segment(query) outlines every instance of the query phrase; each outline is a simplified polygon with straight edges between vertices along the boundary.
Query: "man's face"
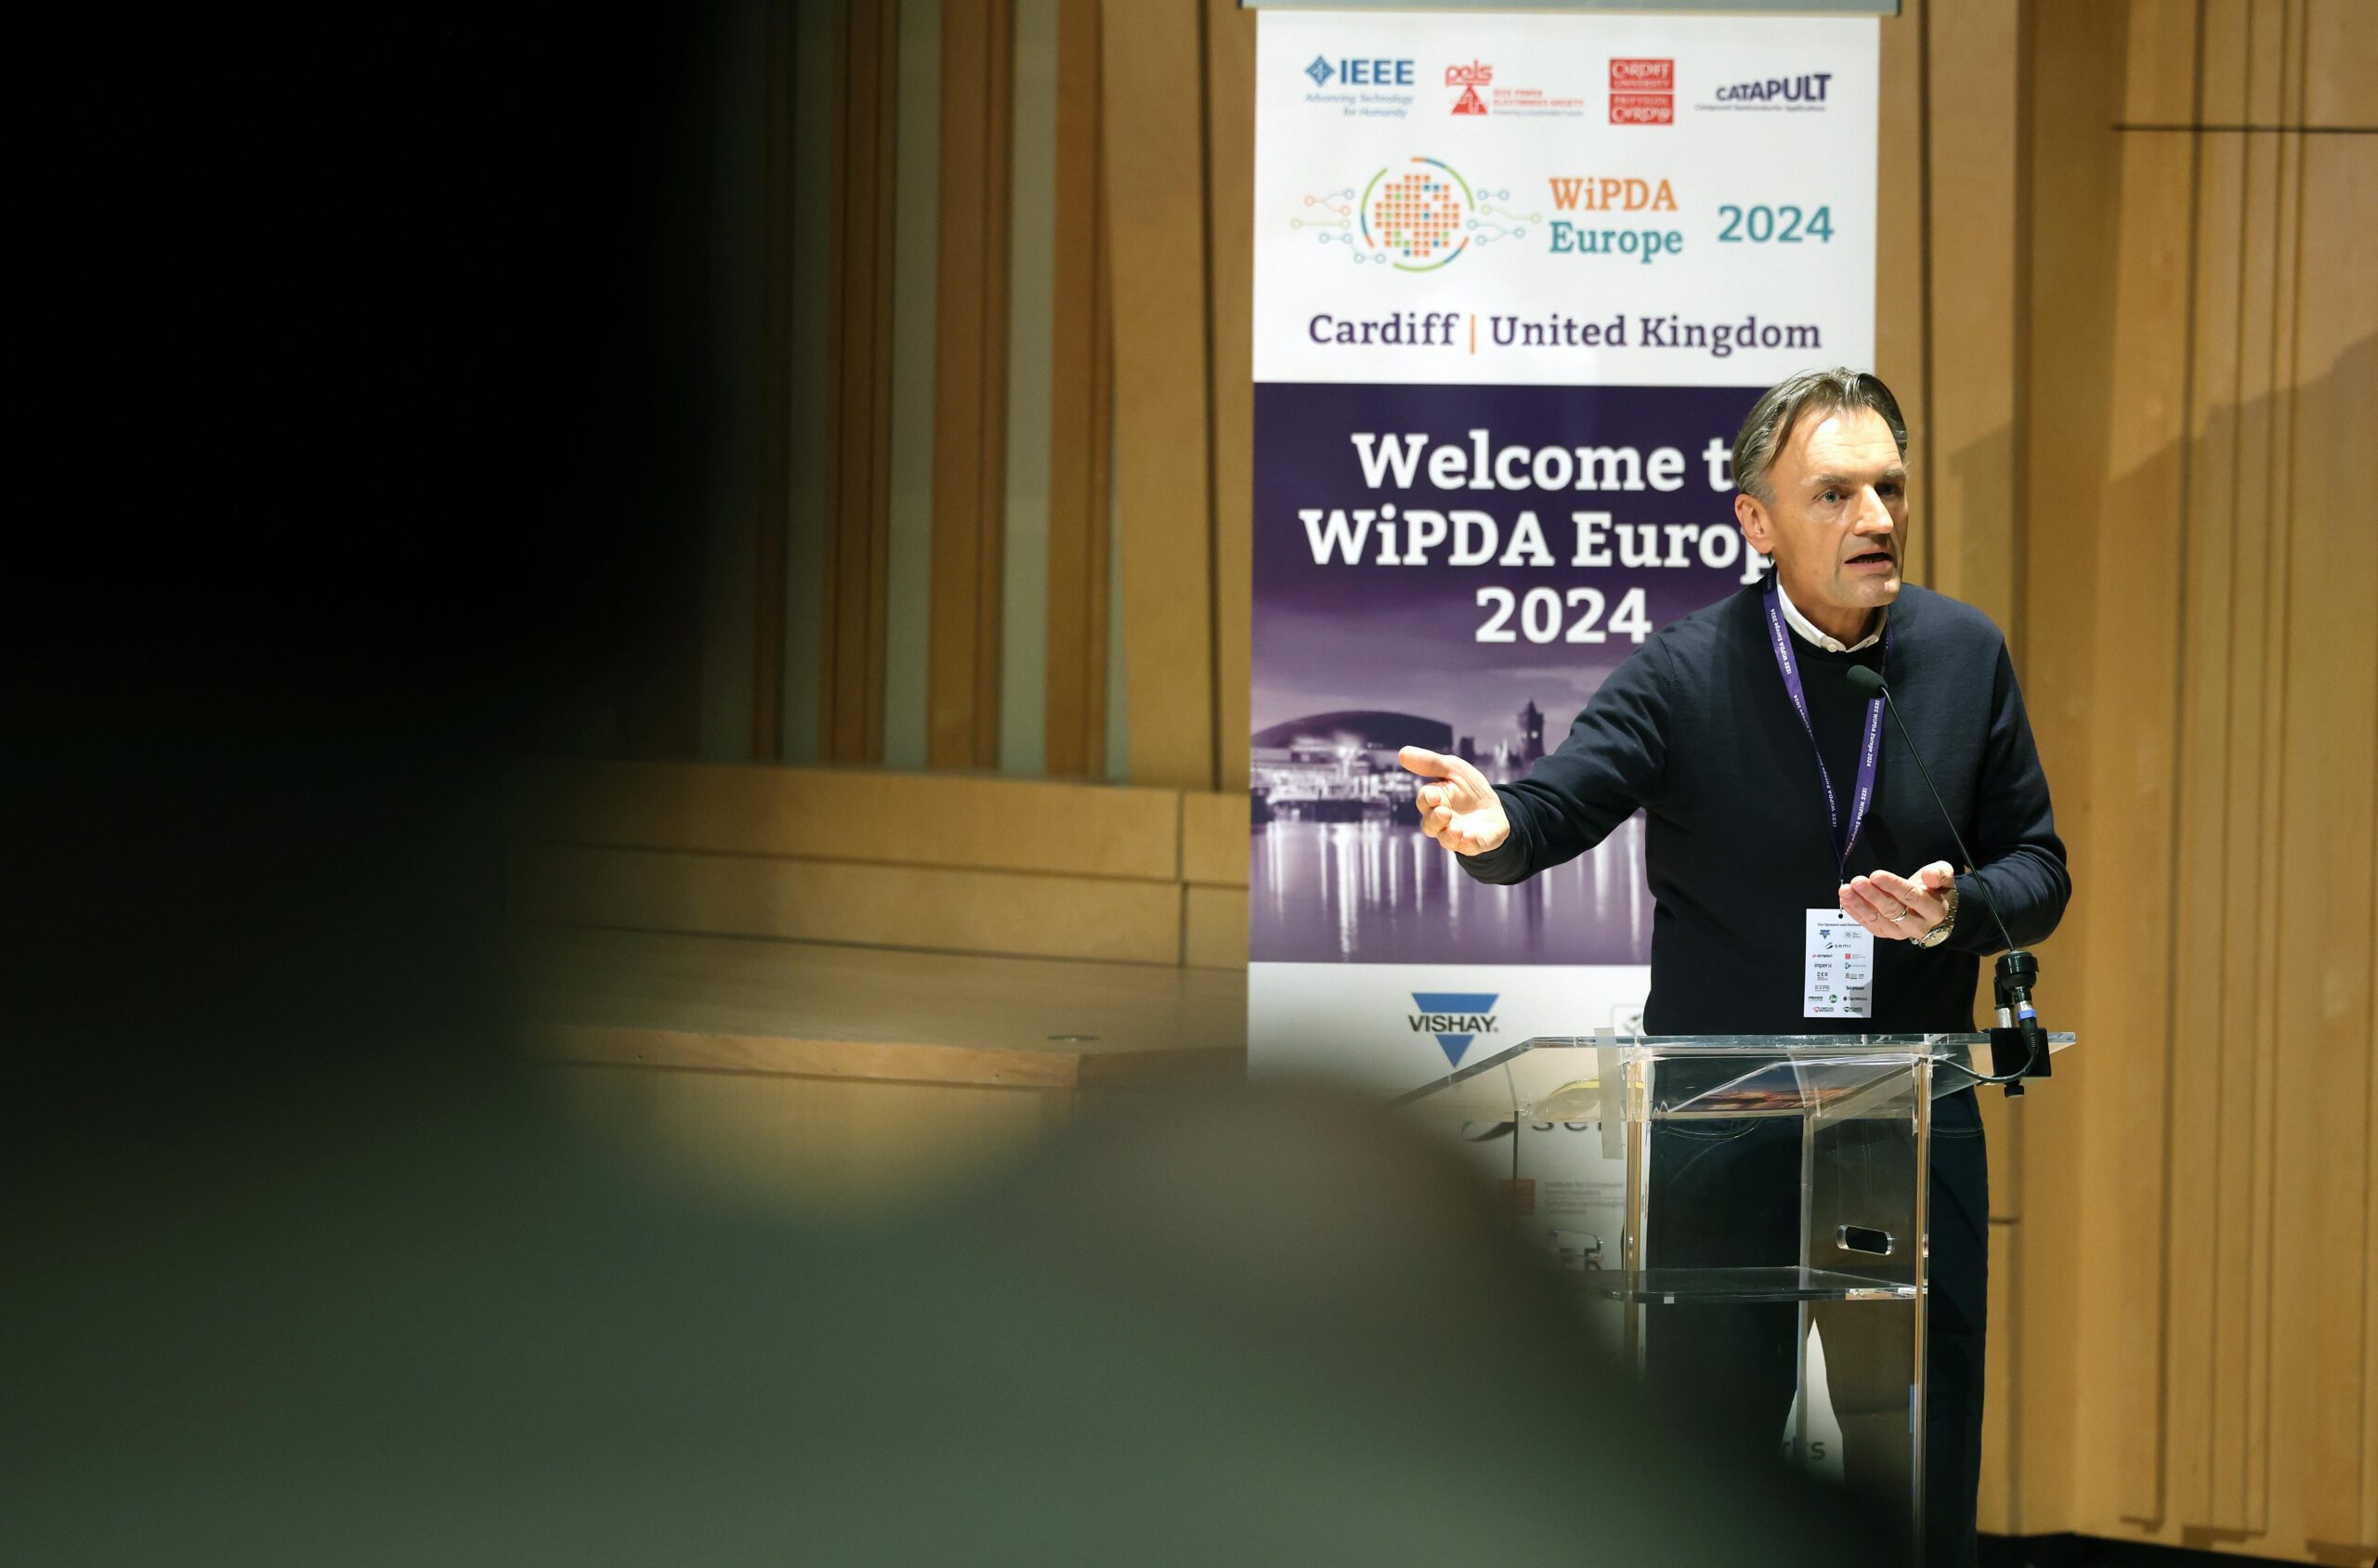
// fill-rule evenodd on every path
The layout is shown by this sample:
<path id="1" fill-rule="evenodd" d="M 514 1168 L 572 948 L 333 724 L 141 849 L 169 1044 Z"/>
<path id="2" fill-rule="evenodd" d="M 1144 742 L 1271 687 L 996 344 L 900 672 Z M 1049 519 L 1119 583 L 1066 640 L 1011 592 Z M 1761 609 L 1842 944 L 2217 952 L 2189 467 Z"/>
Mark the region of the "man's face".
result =
<path id="1" fill-rule="evenodd" d="M 1767 473 L 1771 502 L 1738 492 L 1734 509 L 1751 548 L 1770 555 L 1792 603 L 1817 624 L 1840 637 L 1839 626 L 1862 625 L 1868 612 L 1892 603 L 1900 593 L 1907 526 L 1905 466 L 1888 423 L 1871 408 L 1837 412 L 1806 411 L 1787 433 Z"/>

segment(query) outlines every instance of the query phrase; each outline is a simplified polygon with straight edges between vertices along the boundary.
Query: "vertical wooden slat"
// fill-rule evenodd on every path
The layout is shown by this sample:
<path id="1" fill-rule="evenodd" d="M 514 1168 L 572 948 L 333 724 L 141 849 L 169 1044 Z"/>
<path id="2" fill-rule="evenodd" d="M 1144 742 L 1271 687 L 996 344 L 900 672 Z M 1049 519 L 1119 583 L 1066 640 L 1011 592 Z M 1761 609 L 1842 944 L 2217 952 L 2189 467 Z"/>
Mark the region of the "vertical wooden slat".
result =
<path id="1" fill-rule="evenodd" d="M 2236 682 L 2247 721 L 2232 726 L 2232 808 L 2237 847 L 2253 860 L 2237 887 L 2240 925 L 2228 946 L 2241 957 L 2247 1028 L 2228 1042 L 2235 1091 L 2222 1148 L 2222 1291 L 2215 1321 L 2214 1444 L 2209 1525 L 2252 1533 L 2265 1528 L 2264 1489 L 2255 1484 L 2267 1451 L 2268 1308 L 2274 1236 L 2272 1119 L 2280 1042 L 2276 1034 L 2280 924 L 2287 891 L 2279 874 L 2281 791 L 2287 765 L 2281 724 L 2286 709 L 2290 511 L 2281 464 L 2293 406 L 2293 346 L 2288 331 L 2297 232 L 2293 211 L 2297 137 L 2207 132 L 2206 143 L 2244 141 L 2237 327 L 2242 349 L 2236 397 L 2238 535 Z M 2294 109 L 2292 62 L 2298 51 L 2286 0 L 2255 0 L 2241 62 L 2244 124 L 2284 124 Z"/>
<path id="2" fill-rule="evenodd" d="M 1202 81 L 1202 0 L 1136 0 L 1106 11 L 1103 53 L 1110 265 L 1114 285 L 1117 489 L 1119 507 L 1130 769 L 1132 783 L 1210 791 L 1217 779 L 1208 288 Z"/>
<path id="3" fill-rule="evenodd" d="M 754 604 L 750 753 L 754 761 L 777 761 L 783 756 L 784 673 L 787 605 L 787 567 L 792 506 L 793 301 L 793 229 L 800 188 L 793 144 L 794 19 L 790 7 L 774 7 L 765 11 L 761 211 L 762 301 L 756 535 L 753 554 Z"/>
<path id="4" fill-rule="evenodd" d="M 1914 438 L 1912 488 L 1917 507 L 1928 510 L 1934 498 L 1926 467 L 1932 444 L 1927 369 L 1925 150 L 1926 142 L 1926 61 L 1921 18 L 1926 0 L 1906 0 L 1900 16 L 1880 21 L 1880 96 L 1877 113 L 1876 354 L 1875 369 L 1897 396 Z M 1930 531 L 1927 524 L 1916 540 L 1912 563 L 1929 583 Z"/>
<path id="5" fill-rule="evenodd" d="M 882 759 L 887 589 L 895 151 L 898 59 L 896 0 L 838 0 L 835 22 L 835 101 L 830 208 L 835 229 L 830 282 L 830 387 L 820 645 L 820 760 L 846 764 Z"/>
<path id="6" fill-rule="evenodd" d="M 2194 105 L 2193 8 L 2034 6 L 2032 303 L 2026 516 L 2039 533 L 2025 556 L 2027 695 L 2071 857 L 2077 896 L 2060 934 L 2042 947 L 2043 1006 L 2091 1042 L 2071 1071 L 2022 1103 L 2025 1202 L 2019 1251 L 2023 1472 L 2018 1477 L 2026 1530 L 2071 1529 L 2089 1498 L 2111 1497 L 2120 1513 L 2151 1519 L 2162 1513 L 2162 1361 L 2170 1100 L 2175 1085 L 2167 977 L 2175 955 L 2172 921 L 2181 576 L 2192 181 L 2189 138 L 2117 136 L 2118 120 L 2188 122 Z M 2083 1379 L 2120 1398 L 2081 1401 Z"/>
<path id="7" fill-rule="evenodd" d="M 934 767 L 989 767 L 998 764 L 1000 625 L 1004 557 L 1007 351 L 1013 20 L 1011 0 L 945 0 L 942 17 L 942 112 L 940 121 L 931 615 L 927 686 L 927 762 Z"/>
<path id="8" fill-rule="evenodd" d="M 1207 0 L 1208 222 L 1211 310 L 1213 539 L 1219 788 L 1238 792 L 1248 788 L 1250 768 L 1252 490 L 1252 307 L 1256 15 L 1229 0 Z"/>
<path id="9" fill-rule="evenodd" d="M 2118 149 L 2107 127 L 2120 113 L 2122 19 L 2105 7 L 2034 7 L 2026 20 L 2035 87 L 2029 103 L 2032 146 L 2058 150 L 2030 170 L 2032 295 L 2028 323 L 2035 385 L 2027 406 L 2026 519 L 2097 491 L 2108 405 L 2116 207 L 2104 195 L 2119 176 Z M 1993 1235 L 1993 1273 L 2012 1275 L 2013 1312 L 1992 1321 L 1992 1358 L 2010 1370 L 2009 1425 L 2020 1428 L 2022 1461 L 2006 1477 L 2008 1532 L 2027 1534 L 2070 1528 L 2076 1512 L 2077 1405 L 2071 1392 L 2084 1352 L 2072 1307 L 2082 1287 L 2082 1218 L 2061 1195 L 2075 1190 L 2082 1170 L 2072 1107 L 2037 1092 L 2022 1100 L 2021 1188 L 2046 1196 Z M 2025 649 L 2024 688 L 2068 846 L 2084 843 L 2092 817 L 2085 791 L 2094 733 L 2085 720 L 2091 668 L 2079 625 L 2092 612 L 2084 584 L 2101 556 L 2095 529 L 2071 530 L 2061 542 L 2073 553 L 2060 575 L 2028 574 L 2032 630 Z M 2063 957 L 2078 947 L 2089 895 L 2085 882 L 2060 934 L 2041 949 L 2054 977 L 2041 995 L 2052 1019 L 2077 1022 L 2087 983 Z M 2058 1098 L 2076 1081 L 2085 1094 L 2090 1064 L 2059 1077 Z M 2086 1347 L 2090 1353 L 2119 1353 L 2111 1345 Z"/>
<path id="10" fill-rule="evenodd" d="M 1052 345 L 1049 580 L 1046 683 L 1046 767 L 1052 775 L 1094 778 L 1104 773 L 1105 744 L 1112 415 L 1111 283 L 1105 240 L 1100 0 L 1060 0 Z"/>
<path id="11" fill-rule="evenodd" d="M 2280 1299 L 2300 1304 L 2307 1405 L 2299 1427 L 2310 1450 L 2302 1468 L 2306 1535 L 2367 1554 L 2378 1544 L 2378 1501 L 2369 1491 L 2378 1432 L 2371 1428 L 2369 1263 L 2356 1252 L 2371 1247 L 2372 1034 L 2371 894 L 2352 873 L 2372 862 L 2378 814 L 2378 531 L 2370 523 L 2369 498 L 2378 491 L 2378 291 L 2370 281 L 2371 235 L 2378 203 L 2378 136 L 2289 136 L 2300 173 L 2296 283 L 2289 312 L 2294 372 L 2285 504 L 2290 515 L 2286 741 L 2280 946 L 2285 959 L 2276 1023 L 2282 1056 L 2280 1140 L 2309 1169 L 2292 1188 L 2304 1266 L 2292 1274 Z M 2307 124 L 2368 127 L 2378 121 L 2378 28 L 2364 7 L 2301 7 L 2298 109 Z"/>
<path id="12" fill-rule="evenodd" d="M 2231 1079 L 2251 1075 L 2250 1036 L 2236 1012 L 2252 1007 L 2253 947 L 2229 944 L 2237 895 L 2251 897 L 2256 873 L 2251 816 L 2241 852 L 2237 770 L 2254 771 L 2255 696 L 2239 690 L 2240 621 L 2258 649 L 2260 591 L 2238 581 L 2241 551 L 2259 561 L 2260 537 L 2241 525 L 2239 394 L 2242 360 L 2253 357 L 2241 330 L 2244 182 L 2243 146 L 2236 137 L 2198 142 L 2191 377 L 2184 622 L 2176 879 L 2174 1050 L 2181 1076 L 2173 1097 L 2167 1249 L 2170 1509 L 2175 1519 L 2202 1522 L 2212 1506 L 2218 1313 L 2238 1297 L 2230 1274 L 2243 1261 L 2224 1256 L 2245 1239 L 2224 1202 L 2224 1165 L 2251 1122 L 2250 1101 Z M 2198 62 L 2200 111 L 2232 123 L 2245 112 L 2246 0 L 2208 0 Z"/>
<path id="13" fill-rule="evenodd" d="M 2017 296 L 2023 203 L 2019 159 L 2022 8 L 2018 0 L 1969 0 L 1960 5 L 1935 5 L 1927 15 L 1929 149 L 1928 203 L 1932 353 L 1937 363 L 1956 367 L 1928 387 L 1933 489 L 1927 512 L 1934 535 L 1930 584 L 1983 610 L 2011 634 L 2017 620 L 2015 513 L 2021 456 L 2016 425 L 2020 313 Z"/>

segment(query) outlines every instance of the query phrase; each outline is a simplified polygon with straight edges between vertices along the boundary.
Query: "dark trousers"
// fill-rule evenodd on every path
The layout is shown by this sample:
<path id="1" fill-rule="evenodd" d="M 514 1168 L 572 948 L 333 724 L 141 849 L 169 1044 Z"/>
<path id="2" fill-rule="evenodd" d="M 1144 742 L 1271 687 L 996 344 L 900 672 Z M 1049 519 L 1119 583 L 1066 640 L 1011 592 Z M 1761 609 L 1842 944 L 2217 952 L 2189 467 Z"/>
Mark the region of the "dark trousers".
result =
<path id="1" fill-rule="evenodd" d="M 1987 1291 L 1988 1165 L 1976 1098 L 1970 1090 L 1935 1102 L 1930 1161 L 1928 1293 L 1926 1315 L 1926 1562 L 1961 1567 L 1975 1561 L 1975 1504 L 1979 1472 Z M 1657 1268 L 1782 1265 L 1797 1261 L 1800 1168 L 1798 1126 L 1788 1120 L 1657 1123 L 1651 1144 L 1655 1201 L 1646 1262 Z M 1656 1306 L 1648 1311 L 1645 1355 L 1653 1394 L 1722 1441 L 1775 1453 L 1796 1392 L 1800 1313 L 1792 1303 Z M 1857 1418 L 1861 1368 L 1835 1360 L 1836 1402 L 1845 1408 L 1851 1490 L 1859 1490 Z M 1873 1392 L 1875 1418 L 1863 1423 L 1883 1442 L 1905 1431 L 1903 1416 L 1893 1433 L 1888 1401 L 1903 1411 L 1904 1371 L 1893 1381 L 1887 1366 Z M 1827 1313 L 1873 1310 L 1849 1304 L 1817 1308 L 1821 1327 Z M 1902 1343 L 1896 1365 L 1904 1369 L 1914 1347 Z M 1897 1499 L 1877 1497 L 1875 1507 L 1890 1509 Z"/>

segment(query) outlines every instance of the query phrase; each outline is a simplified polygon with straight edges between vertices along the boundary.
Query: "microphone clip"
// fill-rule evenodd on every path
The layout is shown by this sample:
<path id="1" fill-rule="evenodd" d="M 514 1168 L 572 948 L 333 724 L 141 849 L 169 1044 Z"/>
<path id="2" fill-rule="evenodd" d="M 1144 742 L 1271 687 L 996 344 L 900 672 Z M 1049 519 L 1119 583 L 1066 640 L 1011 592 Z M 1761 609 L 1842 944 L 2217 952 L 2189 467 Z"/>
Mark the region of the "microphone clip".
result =
<path id="1" fill-rule="evenodd" d="M 2023 1078 L 2052 1077 L 2051 1051 L 2030 996 L 2040 971 L 2035 956 L 2023 948 L 2011 948 L 1997 959 L 1994 986 L 1996 1006 L 1995 1026 L 1989 1032 L 1993 1044 L 1993 1068 L 2005 1071 L 2002 1063 L 2019 1062 L 2004 1088 L 2008 1097 L 2024 1093 Z"/>

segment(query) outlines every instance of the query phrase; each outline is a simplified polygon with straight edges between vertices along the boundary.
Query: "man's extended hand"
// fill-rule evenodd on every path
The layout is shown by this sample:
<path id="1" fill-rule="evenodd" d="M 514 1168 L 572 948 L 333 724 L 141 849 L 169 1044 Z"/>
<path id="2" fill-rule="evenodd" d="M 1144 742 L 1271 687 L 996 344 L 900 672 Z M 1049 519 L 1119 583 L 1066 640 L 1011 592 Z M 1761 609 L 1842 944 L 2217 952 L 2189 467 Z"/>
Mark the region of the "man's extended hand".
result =
<path id="1" fill-rule="evenodd" d="M 1496 792 L 1477 768 L 1466 760 L 1408 745 L 1400 750 L 1398 760 L 1403 767 L 1429 781 L 1418 789 L 1418 804 L 1426 836 L 1458 854 L 1475 856 L 1498 848 L 1509 835 L 1509 823 Z"/>
<path id="2" fill-rule="evenodd" d="M 1934 928 L 1947 914 L 1947 895 L 1953 885 L 1954 870 L 1946 861 L 1937 861 L 1921 868 L 1912 880 L 1881 870 L 1853 878 L 1837 890 L 1841 908 L 1865 929 L 1881 938 L 1913 940 Z"/>

